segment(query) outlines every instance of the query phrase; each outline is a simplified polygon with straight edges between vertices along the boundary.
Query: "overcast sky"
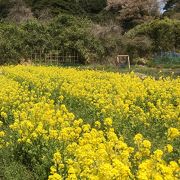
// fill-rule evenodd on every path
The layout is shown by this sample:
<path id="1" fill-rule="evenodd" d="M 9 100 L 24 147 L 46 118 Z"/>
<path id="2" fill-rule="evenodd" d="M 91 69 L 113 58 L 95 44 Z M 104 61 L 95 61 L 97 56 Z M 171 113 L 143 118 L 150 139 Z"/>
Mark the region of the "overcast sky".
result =
<path id="1" fill-rule="evenodd" d="M 164 0 L 158 0 L 158 1 L 160 5 L 160 11 L 163 12 L 165 11 L 163 9 L 165 5 Z"/>

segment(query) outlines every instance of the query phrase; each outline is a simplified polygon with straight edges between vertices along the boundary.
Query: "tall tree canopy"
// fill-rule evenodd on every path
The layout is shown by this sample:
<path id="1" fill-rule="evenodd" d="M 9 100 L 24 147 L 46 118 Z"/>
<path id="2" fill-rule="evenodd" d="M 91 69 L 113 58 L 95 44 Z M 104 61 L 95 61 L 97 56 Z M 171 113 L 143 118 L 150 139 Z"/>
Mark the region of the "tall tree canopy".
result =
<path id="1" fill-rule="evenodd" d="M 91 13 L 97 13 L 106 7 L 106 0 L 50 0 L 52 1 L 46 0 L 25 0 L 27 3 L 31 5 L 33 10 L 39 10 L 47 8 L 50 8 L 52 13 L 54 14 L 58 14 L 61 12 L 71 13 L 74 14 Z"/>
<path id="2" fill-rule="evenodd" d="M 152 17 L 159 15 L 159 4 L 157 0 L 108 0 L 106 9 L 110 11 L 113 11 L 118 14 L 117 18 L 120 20 L 125 28 L 130 28 L 136 25 L 148 20 L 148 19 L 152 19 Z"/>
<path id="3" fill-rule="evenodd" d="M 12 6 L 12 4 L 10 0 L 0 0 L 0 19 L 7 17 L 9 10 Z"/>
<path id="4" fill-rule="evenodd" d="M 165 0 L 165 4 L 164 11 L 165 9 L 164 15 L 166 15 L 170 17 L 177 18 L 175 19 L 180 19 L 180 1 L 178 0 Z"/>
<path id="5" fill-rule="evenodd" d="M 35 17 L 40 18 L 43 16 L 47 16 L 47 20 L 49 16 L 55 16 L 61 13 L 64 13 L 76 15 L 83 15 L 96 14 L 103 10 L 106 6 L 107 4 L 107 0 L 0 0 L 0 18 L 5 18 L 7 17 L 9 12 L 11 11 L 12 12 L 17 11 L 17 7 L 13 9 L 14 5 L 20 4 L 31 9 Z M 19 10 L 21 9 L 23 8 L 19 8 Z"/>
<path id="6" fill-rule="evenodd" d="M 8 14 L 6 19 L 12 22 L 19 23 L 24 22 L 28 20 L 33 19 L 33 14 L 30 7 L 27 7 L 26 3 L 22 0 L 11 0 L 10 2 L 12 3 L 12 7 L 10 8 L 9 9 Z"/>

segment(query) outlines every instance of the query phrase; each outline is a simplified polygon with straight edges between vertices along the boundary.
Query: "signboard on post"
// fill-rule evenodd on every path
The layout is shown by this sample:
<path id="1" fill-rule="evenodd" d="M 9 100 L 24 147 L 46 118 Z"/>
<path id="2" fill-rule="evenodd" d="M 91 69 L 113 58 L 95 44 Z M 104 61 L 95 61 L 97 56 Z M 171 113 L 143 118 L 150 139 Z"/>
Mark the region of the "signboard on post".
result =
<path id="1" fill-rule="evenodd" d="M 119 66 L 123 66 L 124 67 L 127 63 L 129 71 L 130 69 L 130 60 L 129 55 L 118 55 L 117 58 L 117 63 Z"/>

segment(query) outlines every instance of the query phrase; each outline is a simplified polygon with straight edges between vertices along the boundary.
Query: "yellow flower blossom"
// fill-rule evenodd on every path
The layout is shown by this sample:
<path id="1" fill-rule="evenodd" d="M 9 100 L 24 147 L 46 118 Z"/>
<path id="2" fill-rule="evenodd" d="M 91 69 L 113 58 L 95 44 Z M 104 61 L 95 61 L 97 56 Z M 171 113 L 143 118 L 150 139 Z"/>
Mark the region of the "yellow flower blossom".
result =
<path id="1" fill-rule="evenodd" d="M 142 134 L 137 134 L 136 136 L 135 134 L 134 140 L 135 142 L 139 142 L 142 141 L 143 137 Z"/>
<path id="2" fill-rule="evenodd" d="M 147 140 L 144 140 L 143 143 L 142 143 L 145 148 L 151 148 L 151 142 Z"/>
<path id="3" fill-rule="evenodd" d="M 1 138 L 5 136 L 5 132 L 4 131 L 0 131 L 0 138 Z"/>
<path id="4" fill-rule="evenodd" d="M 104 124 L 107 126 L 112 126 L 112 119 L 111 118 L 107 118 L 104 120 Z"/>
<path id="5" fill-rule="evenodd" d="M 3 75 L 0 75 L 0 126 L 2 129 L 0 132 L 0 147 L 6 149 L 7 145 L 12 151 L 16 152 L 19 147 L 25 153 L 16 154 L 17 158 L 26 158 L 24 154 L 28 156 L 33 164 L 37 161 L 41 160 L 42 166 L 38 167 L 31 167 L 39 174 L 50 174 L 48 179 L 52 180 L 69 179 L 90 179 L 94 180 L 125 179 L 137 179 L 142 180 L 155 179 L 176 180 L 180 179 L 179 174 L 179 164 L 177 152 L 180 134 L 179 131 L 179 96 L 179 78 L 175 79 L 171 79 L 167 78 L 156 80 L 150 77 L 142 80 L 133 73 L 125 74 L 85 70 L 81 71 L 73 68 L 51 67 L 18 66 L 14 67 L 3 67 Z M 166 152 L 170 152 L 170 163 L 168 160 Z M 45 167 L 50 167 L 48 173 Z M 165 145 L 164 152 L 161 150 Z M 83 119 L 75 119 L 81 117 Z"/>
<path id="6" fill-rule="evenodd" d="M 173 152 L 173 146 L 169 144 L 165 147 L 165 150 L 169 153 Z"/>
<path id="7" fill-rule="evenodd" d="M 168 129 L 168 137 L 171 139 L 173 139 L 180 136 L 180 131 L 176 128 L 172 128 L 172 127 Z"/>
<path id="8" fill-rule="evenodd" d="M 95 127 L 100 128 L 101 127 L 101 123 L 98 121 L 95 122 Z"/>
<path id="9" fill-rule="evenodd" d="M 49 180 L 62 180 L 63 179 L 62 176 L 58 175 L 60 174 L 55 173 L 54 174 L 49 176 L 48 179 Z"/>

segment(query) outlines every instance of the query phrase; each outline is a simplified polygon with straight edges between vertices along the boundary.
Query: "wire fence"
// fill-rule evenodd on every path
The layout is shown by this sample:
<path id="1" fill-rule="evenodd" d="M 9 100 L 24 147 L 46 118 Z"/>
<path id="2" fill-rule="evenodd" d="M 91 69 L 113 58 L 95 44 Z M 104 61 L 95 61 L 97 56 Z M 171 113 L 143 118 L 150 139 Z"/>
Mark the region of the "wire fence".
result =
<path id="1" fill-rule="evenodd" d="M 174 65 L 172 64 L 176 65 L 179 65 L 180 63 L 180 53 L 174 52 L 173 51 L 165 52 L 161 51 L 161 52 L 155 54 L 154 57 L 154 63 L 159 64 L 169 64 Z"/>
<path id="2" fill-rule="evenodd" d="M 174 52 L 175 51 L 170 51 L 166 52 L 162 51 L 154 54 L 154 58 L 161 57 L 161 58 L 165 57 L 174 58 L 180 58 L 180 53 Z"/>
<path id="3" fill-rule="evenodd" d="M 30 59 L 34 64 L 39 64 L 54 65 L 71 64 L 76 64 L 81 63 L 81 59 L 80 56 L 78 52 L 74 50 L 64 51 L 66 50 L 50 50 L 48 51 L 39 50 L 31 52 Z"/>

